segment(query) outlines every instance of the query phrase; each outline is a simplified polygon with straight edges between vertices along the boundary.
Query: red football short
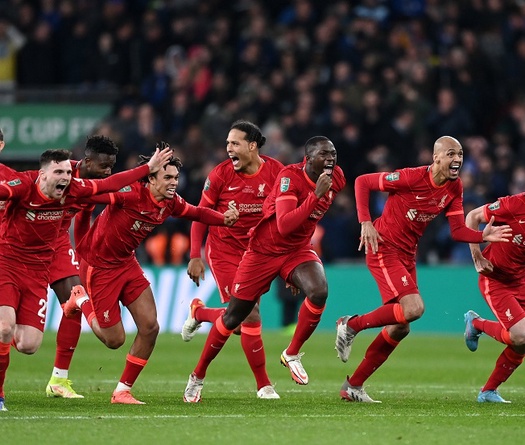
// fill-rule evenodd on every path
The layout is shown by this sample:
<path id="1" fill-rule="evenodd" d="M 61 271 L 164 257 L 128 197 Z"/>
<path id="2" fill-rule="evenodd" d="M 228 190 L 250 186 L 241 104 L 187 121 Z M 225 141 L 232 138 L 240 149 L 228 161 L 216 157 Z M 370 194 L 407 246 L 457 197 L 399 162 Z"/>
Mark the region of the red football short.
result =
<path id="1" fill-rule="evenodd" d="M 394 300 L 397 301 L 405 295 L 414 294 L 419 294 L 417 283 L 415 257 L 404 254 L 398 250 L 393 249 L 381 244 L 378 252 L 374 255 L 370 249 L 366 257 L 366 263 L 378 286 L 382 299 L 384 305 Z"/>
<path id="2" fill-rule="evenodd" d="M 232 283 L 241 260 L 244 254 L 244 250 L 237 249 L 225 245 L 213 246 L 208 242 L 206 245 L 206 259 L 211 271 L 217 285 L 222 303 L 226 303 L 230 301 Z"/>
<path id="3" fill-rule="evenodd" d="M 494 314 L 502 325 L 508 330 L 519 321 L 525 318 L 525 287 L 518 282 L 504 283 L 486 276 L 479 274 L 478 283 L 481 293 Z"/>
<path id="4" fill-rule="evenodd" d="M 59 237 L 57 241 L 59 243 L 54 255 L 50 269 L 50 279 L 49 283 L 51 284 L 68 277 L 79 275 L 79 259 L 75 251 L 72 246 L 68 234 Z"/>
<path id="5" fill-rule="evenodd" d="M 242 259 L 237 270 L 233 283 L 233 288 L 231 292 L 236 298 L 244 300 L 253 301 L 257 300 L 270 289 L 272 281 L 279 275 L 287 282 L 291 282 L 291 275 L 295 268 L 301 264 L 311 261 L 322 263 L 316 253 L 308 245 L 300 250 L 277 256 L 263 254 L 252 250 L 247 250 Z"/>
<path id="6" fill-rule="evenodd" d="M 80 263 L 80 277 L 91 300 L 99 325 L 103 328 L 107 328 L 113 326 L 121 321 L 120 301 L 122 305 L 127 306 L 137 299 L 140 295 L 150 284 L 145 275 L 137 260 L 134 259 L 126 264 L 124 262 L 121 267 L 108 269 L 104 268 L 97 268 L 90 266 L 82 259 Z"/>
<path id="7" fill-rule="evenodd" d="M 48 270 L 29 269 L 19 262 L 15 263 L 7 259 L 0 257 L 0 306 L 9 306 L 14 308 L 16 313 L 16 324 L 31 326 L 43 332 L 45 326 L 47 306 Z"/>

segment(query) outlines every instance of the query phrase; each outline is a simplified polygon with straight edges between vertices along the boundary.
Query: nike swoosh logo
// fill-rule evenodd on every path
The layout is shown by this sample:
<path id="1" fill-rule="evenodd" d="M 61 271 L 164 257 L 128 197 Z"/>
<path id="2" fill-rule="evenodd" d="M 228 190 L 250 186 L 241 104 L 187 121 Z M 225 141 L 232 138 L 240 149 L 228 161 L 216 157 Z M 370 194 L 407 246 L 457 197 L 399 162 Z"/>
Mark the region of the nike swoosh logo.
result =
<path id="1" fill-rule="evenodd" d="M 149 214 L 152 212 L 146 211 L 141 211 L 140 213 L 143 215 Z"/>
<path id="2" fill-rule="evenodd" d="M 521 224 L 525 223 L 525 220 L 519 220 L 520 225 Z"/>
<path id="3" fill-rule="evenodd" d="M 228 190 L 231 191 L 241 188 L 239 187 L 230 187 L 232 186 L 228 187 Z"/>
<path id="4" fill-rule="evenodd" d="M 220 345 L 219 347 L 214 345 L 214 344 L 209 345 L 211 346 L 211 348 L 219 350 L 221 349 Z"/>
<path id="5" fill-rule="evenodd" d="M 427 198 L 423 196 L 416 195 L 416 200 L 422 200 Z"/>
<path id="6" fill-rule="evenodd" d="M 42 205 L 43 204 L 35 203 L 37 204 L 30 202 L 29 205 L 33 207 L 38 207 Z"/>
<path id="7" fill-rule="evenodd" d="M 255 353 L 256 353 L 262 350 L 264 348 L 262 347 L 261 347 L 257 349 L 252 349 L 252 352 Z"/>

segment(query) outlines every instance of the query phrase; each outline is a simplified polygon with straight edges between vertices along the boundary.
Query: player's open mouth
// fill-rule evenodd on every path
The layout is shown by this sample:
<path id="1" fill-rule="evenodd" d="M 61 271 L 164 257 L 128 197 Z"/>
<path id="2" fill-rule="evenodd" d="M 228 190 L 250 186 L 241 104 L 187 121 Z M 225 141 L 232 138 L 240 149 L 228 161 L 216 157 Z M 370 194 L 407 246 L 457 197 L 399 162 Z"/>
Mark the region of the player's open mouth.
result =
<path id="1" fill-rule="evenodd" d="M 62 193 L 65 189 L 67 186 L 67 184 L 57 184 L 56 187 L 57 192 Z"/>
<path id="2" fill-rule="evenodd" d="M 236 166 L 239 162 L 239 158 L 236 156 L 230 156 L 230 160 L 231 159 L 234 166 Z"/>
<path id="3" fill-rule="evenodd" d="M 456 174 L 458 173 L 461 166 L 461 164 L 457 164 L 455 163 L 450 165 L 450 170 L 451 172 Z"/>
<path id="4" fill-rule="evenodd" d="M 334 165 L 332 164 L 326 164 L 323 170 L 327 175 L 332 175 L 334 167 Z"/>

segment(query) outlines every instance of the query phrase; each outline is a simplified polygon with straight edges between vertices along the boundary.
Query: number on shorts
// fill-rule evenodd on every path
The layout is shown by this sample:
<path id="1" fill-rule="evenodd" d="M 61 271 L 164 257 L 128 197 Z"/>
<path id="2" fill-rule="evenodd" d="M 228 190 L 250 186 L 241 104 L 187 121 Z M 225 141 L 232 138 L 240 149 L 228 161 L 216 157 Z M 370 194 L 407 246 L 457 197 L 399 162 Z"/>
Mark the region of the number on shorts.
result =
<path id="1" fill-rule="evenodd" d="M 69 251 L 68 252 L 71 258 L 71 264 L 78 268 L 79 267 L 79 263 L 76 259 L 76 252 L 73 250 L 75 249 L 69 249 Z"/>
<path id="2" fill-rule="evenodd" d="M 41 319 L 41 324 L 45 324 L 46 317 L 47 303 L 47 299 L 40 299 L 39 304 L 41 306 L 37 313 L 37 314 Z"/>

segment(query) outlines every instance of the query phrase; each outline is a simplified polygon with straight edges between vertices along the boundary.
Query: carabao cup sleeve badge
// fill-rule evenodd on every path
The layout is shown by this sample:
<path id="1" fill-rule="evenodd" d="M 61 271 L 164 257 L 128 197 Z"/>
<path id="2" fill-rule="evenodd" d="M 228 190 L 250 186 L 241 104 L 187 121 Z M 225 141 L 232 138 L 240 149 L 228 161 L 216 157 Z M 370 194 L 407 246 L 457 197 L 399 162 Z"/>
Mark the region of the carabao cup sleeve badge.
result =
<path id="1" fill-rule="evenodd" d="M 281 178 L 280 186 L 280 190 L 281 192 L 285 192 L 289 190 L 290 182 L 290 178 L 286 177 L 282 177 L 284 178 Z"/>

